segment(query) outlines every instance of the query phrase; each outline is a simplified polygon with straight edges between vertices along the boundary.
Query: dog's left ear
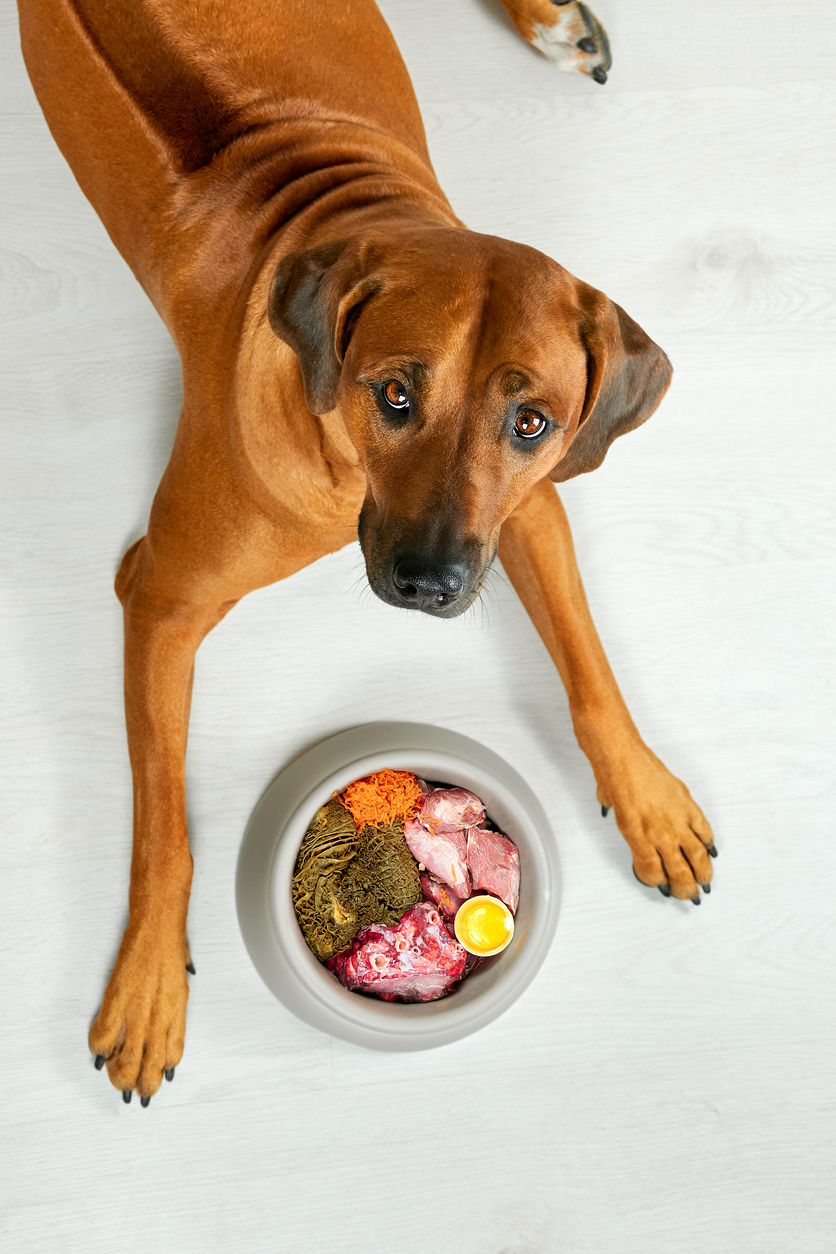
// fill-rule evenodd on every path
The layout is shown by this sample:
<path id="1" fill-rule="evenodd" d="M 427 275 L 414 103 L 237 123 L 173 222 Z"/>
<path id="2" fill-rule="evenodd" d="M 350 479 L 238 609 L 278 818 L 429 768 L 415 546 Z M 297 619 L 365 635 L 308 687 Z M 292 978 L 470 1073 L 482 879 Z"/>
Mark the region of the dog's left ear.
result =
<path id="1" fill-rule="evenodd" d="M 359 241 L 349 239 L 330 242 L 309 250 L 288 255 L 279 263 L 268 301 L 269 322 L 274 332 L 293 349 L 299 359 L 308 408 L 315 414 L 326 414 L 335 407 L 341 368 L 352 325 L 362 304 L 380 285 L 380 279 L 369 272 L 373 261 L 370 248 Z"/>
<path id="2" fill-rule="evenodd" d="M 672 368 L 667 356 L 621 308 L 601 293 L 585 284 L 579 284 L 580 313 L 579 328 L 587 353 L 587 389 L 578 429 L 567 452 L 550 474 L 552 481 L 562 482 L 600 466 L 612 441 L 617 437 L 639 426 L 655 411 L 670 383 Z"/>

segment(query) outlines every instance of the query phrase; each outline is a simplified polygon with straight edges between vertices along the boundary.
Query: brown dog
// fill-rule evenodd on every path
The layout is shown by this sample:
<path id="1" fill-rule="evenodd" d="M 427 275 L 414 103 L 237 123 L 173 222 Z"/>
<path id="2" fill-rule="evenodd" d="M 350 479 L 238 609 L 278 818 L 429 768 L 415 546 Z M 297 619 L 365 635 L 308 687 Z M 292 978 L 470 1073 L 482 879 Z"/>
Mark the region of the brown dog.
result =
<path id="1" fill-rule="evenodd" d="M 81 186 L 169 328 L 183 360 L 184 406 L 173 453 L 154 502 L 147 535 L 125 554 L 115 585 L 124 608 L 126 715 L 135 799 L 129 921 L 89 1044 L 127 1101 L 135 1087 L 145 1104 L 182 1057 L 188 991 L 186 921 L 192 870 L 185 815 L 184 761 L 195 651 L 204 637 L 243 596 L 353 541 L 358 531 L 372 589 L 386 602 L 444 617 L 460 614 L 476 597 L 497 551 L 565 683 L 578 740 L 593 765 L 601 806 L 612 807 L 643 883 L 695 902 L 711 878 L 712 831 L 688 793 L 643 743 L 620 696 L 588 612 L 565 515 L 552 483 L 597 468 L 613 439 L 649 418 L 667 388 L 671 370 L 665 355 L 619 307 L 533 249 L 467 231 L 456 218 L 434 178 L 411 81 L 373 0 L 346 5 L 319 0 L 20 0 L 26 64 L 50 126 Z M 565 53 L 589 73 L 610 64 L 603 34 L 582 5 L 509 0 L 508 8 L 522 33 L 534 44 L 559 24 Z"/>

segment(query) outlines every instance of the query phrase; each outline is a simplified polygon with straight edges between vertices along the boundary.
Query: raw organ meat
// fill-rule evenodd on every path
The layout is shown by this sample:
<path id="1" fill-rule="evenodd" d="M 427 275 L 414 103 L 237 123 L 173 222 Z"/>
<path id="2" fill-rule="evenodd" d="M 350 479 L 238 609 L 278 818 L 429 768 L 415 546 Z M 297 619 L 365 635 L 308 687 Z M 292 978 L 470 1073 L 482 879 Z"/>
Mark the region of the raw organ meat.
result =
<path id="1" fill-rule="evenodd" d="M 462 788 L 436 789 L 423 798 L 416 815 L 417 820 L 433 834 L 450 833 L 476 825 L 484 819 L 486 812 L 482 801 L 473 793 Z"/>
<path id="2" fill-rule="evenodd" d="M 515 913 L 518 905 L 520 874 L 518 849 L 510 840 L 498 833 L 472 827 L 468 835 L 467 848 L 467 862 L 474 889 L 485 891 L 501 899 Z"/>
<path id="3" fill-rule="evenodd" d="M 363 926 L 375 923 L 397 924 L 405 910 L 422 899 L 418 867 L 404 840 L 402 819 L 387 827 L 367 825 L 358 831 L 353 817 L 337 798 L 332 798 L 314 816 L 301 845 L 291 886 L 294 908 L 306 942 L 316 956 L 323 961 L 345 950 Z"/>
<path id="4" fill-rule="evenodd" d="M 444 916 L 451 922 L 464 898 L 459 896 L 450 885 L 442 883 L 425 872 L 420 874 L 420 883 L 425 900 L 433 903 L 440 908 Z"/>
<path id="5" fill-rule="evenodd" d="M 453 886 L 462 898 L 471 895 L 467 867 L 467 841 L 465 831 L 461 828 L 454 828 L 444 833 L 433 833 L 417 820 L 406 820 L 404 834 L 408 848 L 417 861 L 443 883 Z"/>
<path id="6" fill-rule="evenodd" d="M 349 950 L 330 959 L 326 965 L 347 989 L 374 993 L 387 1002 L 398 998 L 411 1002 L 425 1002 L 437 999 L 449 992 L 463 976 L 467 958 L 466 951 L 447 931 L 435 906 L 426 901 L 410 907 L 396 927 L 372 924 L 362 929 L 355 938 Z"/>

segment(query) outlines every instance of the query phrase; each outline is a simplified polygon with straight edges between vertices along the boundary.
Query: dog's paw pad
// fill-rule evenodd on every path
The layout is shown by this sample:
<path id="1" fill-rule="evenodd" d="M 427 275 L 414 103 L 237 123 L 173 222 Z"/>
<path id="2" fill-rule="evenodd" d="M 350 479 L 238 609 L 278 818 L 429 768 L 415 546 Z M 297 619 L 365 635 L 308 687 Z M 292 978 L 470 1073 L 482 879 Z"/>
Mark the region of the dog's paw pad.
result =
<path id="1" fill-rule="evenodd" d="M 529 42 L 562 70 L 586 74 L 602 85 L 606 82 L 612 59 L 608 39 L 604 28 L 586 5 L 573 0 L 561 3 L 552 0 L 549 13 L 544 12 L 541 5 L 538 9 L 539 20 L 535 20 Z"/>

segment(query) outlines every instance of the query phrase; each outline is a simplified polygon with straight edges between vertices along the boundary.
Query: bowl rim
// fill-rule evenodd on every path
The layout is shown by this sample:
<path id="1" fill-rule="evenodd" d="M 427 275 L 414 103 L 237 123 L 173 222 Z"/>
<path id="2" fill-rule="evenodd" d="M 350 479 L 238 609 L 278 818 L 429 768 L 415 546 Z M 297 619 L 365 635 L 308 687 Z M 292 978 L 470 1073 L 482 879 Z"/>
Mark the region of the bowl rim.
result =
<path id="1" fill-rule="evenodd" d="M 272 780 L 253 813 L 241 847 L 236 878 L 236 899 L 242 936 L 258 973 L 276 997 L 300 1018 L 336 1036 L 371 1048 L 404 1050 L 428 1048 L 467 1036 L 498 1016 L 523 994 L 544 960 L 556 929 L 560 897 L 560 866 L 553 832 L 540 802 L 524 778 L 502 758 L 475 740 L 444 728 L 405 722 L 381 722 L 348 727 L 300 754 Z M 346 991 L 307 947 L 292 905 L 290 881 L 301 841 L 314 814 L 335 791 L 385 765 L 471 788 L 483 799 L 490 815 L 521 849 L 521 893 L 513 940 L 500 956 L 487 959 L 459 988 L 453 997 L 427 1003 L 390 1003 Z M 497 960 L 507 969 L 491 974 Z"/>

